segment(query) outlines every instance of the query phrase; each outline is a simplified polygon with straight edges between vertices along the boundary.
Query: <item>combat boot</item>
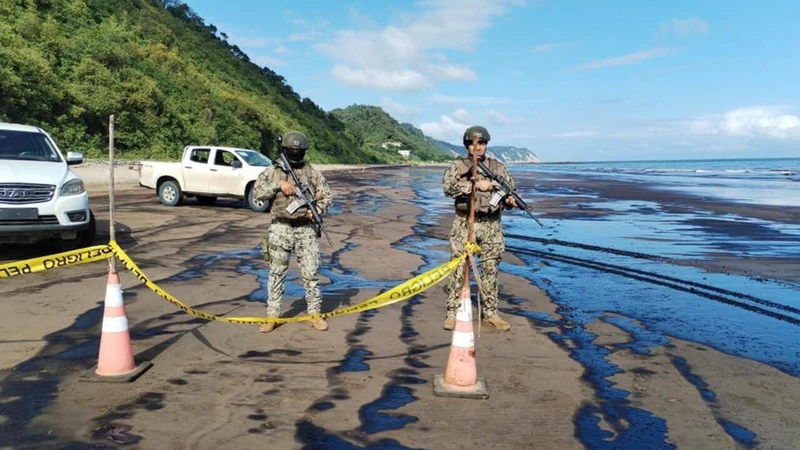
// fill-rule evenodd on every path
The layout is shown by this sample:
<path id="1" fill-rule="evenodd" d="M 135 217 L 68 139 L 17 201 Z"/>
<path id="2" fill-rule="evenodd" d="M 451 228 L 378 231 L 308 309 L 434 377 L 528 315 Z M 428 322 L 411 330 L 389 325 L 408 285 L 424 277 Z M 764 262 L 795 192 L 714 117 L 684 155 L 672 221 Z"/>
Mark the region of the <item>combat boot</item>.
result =
<path id="1" fill-rule="evenodd" d="M 275 328 L 277 323 L 273 322 L 269 322 L 271 323 L 266 323 L 261 325 L 259 331 L 262 333 L 268 333 L 272 332 Z"/>
<path id="2" fill-rule="evenodd" d="M 443 328 L 446 330 L 453 330 L 455 327 L 455 315 L 448 313 L 445 320 L 443 324 Z"/>
<path id="3" fill-rule="evenodd" d="M 309 320 L 311 327 L 312 327 L 316 330 L 320 331 L 324 331 L 328 329 L 328 326 L 324 319 L 318 318 L 314 319 Z"/>
<path id="4" fill-rule="evenodd" d="M 500 331 L 507 331 L 511 329 L 511 325 L 500 317 L 498 313 L 494 315 L 489 317 L 485 317 L 482 322 L 486 324 L 492 326 Z"/>

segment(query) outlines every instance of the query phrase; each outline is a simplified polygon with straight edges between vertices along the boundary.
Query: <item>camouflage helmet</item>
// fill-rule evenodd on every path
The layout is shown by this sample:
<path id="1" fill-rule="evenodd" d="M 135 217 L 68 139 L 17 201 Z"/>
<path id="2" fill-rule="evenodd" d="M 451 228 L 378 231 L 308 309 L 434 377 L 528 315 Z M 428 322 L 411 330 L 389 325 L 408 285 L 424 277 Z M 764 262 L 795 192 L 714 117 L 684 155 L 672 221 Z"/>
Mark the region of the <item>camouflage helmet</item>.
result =
<path id="1" fill-rule="evenodd" d="M 308 137 L 303 133 L 296 131 L 289 131 L 280 138 L 280 144 L 287 158 L 292 165 L 301 165 L 305 157 L 306 151 L 308 149 L 309 143 Z"/>
<path id="2" fill-rule="evenodd" d="M 463 142 L 464 146 L 468 148 L 472 143 L 473 140 L 481 140 L 490 141 L 490 135 L 488 131 L 485 127 L 481 126 L 470 126 L 465 132 L 463 136 Z"/>
<path id="3" fill-rule="evenodd" d="M 281 137 L 281 145 L 283 148 L 304 150 L 308 149 L 309 143 L 308 137 L 304 134 L 298 131 L 289 131 Z"/>

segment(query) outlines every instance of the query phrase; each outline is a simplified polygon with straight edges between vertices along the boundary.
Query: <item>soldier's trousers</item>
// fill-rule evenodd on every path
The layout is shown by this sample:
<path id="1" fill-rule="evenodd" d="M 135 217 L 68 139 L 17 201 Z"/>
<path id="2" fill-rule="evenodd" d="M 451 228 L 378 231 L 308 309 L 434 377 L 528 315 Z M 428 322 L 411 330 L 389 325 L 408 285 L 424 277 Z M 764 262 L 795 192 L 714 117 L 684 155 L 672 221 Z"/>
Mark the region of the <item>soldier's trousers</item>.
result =
<path id="1" fill-rule="evenodd" d="M 268 252 L 265 250 L 265 257 L 268 261 L 270 269 L 268 284 L 267 316 L 272 317 L 280 316 L 282 309 L 282 298 L 285 291 L 285 284 L 291 252 L 295 251 L 295 256 L 303 279 L 307 305 L 307 313 L 312 314 L 320 314 L 322 301 L 319 286 L 320 251 L 315 229 L 310 225 L 294 227 L 284 223 L 272 223 L 269 230 L 268 245 Z"/>
<path id="2" fill-rule="evenodd" d="M 499 219 L 483 220 L 476 218 L 474 229 L 474 240 L 482 249 L 478 256 L 481 270 L 481 282 L 483 290 L 482 303 L 484 317 L 490 317 L 496 315 L 499 301 L 497 280 L 498 274 L 498 266 L 505 249 L 504 237 Z M 454 258 L 462 254 L 468 237 L 468 219 L 457 215 L 454 219 L 450 234 L 451 253 Z M 460 304 L 459 296 L 463 281 L 464 273 L 464 265 L 462 264 L 454 271 L 449 280 L 447 301 L 446 305 L 448 314 L 455 314 Z"/>

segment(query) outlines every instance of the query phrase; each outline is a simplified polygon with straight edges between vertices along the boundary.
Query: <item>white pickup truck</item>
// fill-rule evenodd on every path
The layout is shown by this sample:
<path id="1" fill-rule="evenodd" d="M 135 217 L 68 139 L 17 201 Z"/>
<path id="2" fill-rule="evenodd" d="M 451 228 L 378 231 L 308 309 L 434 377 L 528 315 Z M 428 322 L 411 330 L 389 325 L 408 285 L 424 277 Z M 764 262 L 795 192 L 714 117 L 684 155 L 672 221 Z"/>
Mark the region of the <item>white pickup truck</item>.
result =
<path id="1" fill-rule="evenodd" d="M 91 245 L 95 237 L 96 227 L 95 219 L 89 207 L 89 198 L 84 183 L 68 166 L 82 163 L 84 157 L 79 153 L 69 151 L 65 159 L 50 135 L 38 127 L 0 122 L 0 243 L 35 243 L 42 240 L 54 238 L 66 241 L 71 247 L 80 248 Z"/>
<path id="2" fill-rule="evenodd" d="M 218 197 L 230 197 L 245 200 L 252 211 L 263 212 L 268 209 L 269 203 L 254 200 L 252 193 L 253 186 L 258 177 L 271 163 L 269 159 L 255 150 L 212 146 L 188 146 L 184 148 L 182 162 L 141 161 L 139 167 L 139 185 L 146 187 L 156 189 L 160 202 L 167 206 L 178 206 L 186 196 L 195 196 L 201 205 L 212 205 Z"/>

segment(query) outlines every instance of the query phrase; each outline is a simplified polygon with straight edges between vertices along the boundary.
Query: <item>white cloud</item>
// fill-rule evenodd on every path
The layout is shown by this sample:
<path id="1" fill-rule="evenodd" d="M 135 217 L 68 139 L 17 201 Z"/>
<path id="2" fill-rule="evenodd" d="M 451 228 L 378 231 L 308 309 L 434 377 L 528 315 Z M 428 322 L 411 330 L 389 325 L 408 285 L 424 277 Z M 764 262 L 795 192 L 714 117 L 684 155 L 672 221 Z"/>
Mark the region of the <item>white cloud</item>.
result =
<path id="1" fill-rule="evenodd" d="M 260 66 L 272 67 L 276 67 L 285 66 L 286 64 L 285 60 L 264 55 L 259 55 L 252 58 L 253 62 Z"/>
<path id="2" fill-rule="evenodd" d="M 707 35 L 710 31 L 710 25 L 706 22 L 696 17 L 691 17 L 684 19 L 674 19 L 661 25 L 660 29 L 661 35 L 667 35 L 674 33 L 678 36 L 684 38 L 688 38 Z"/>
<path id="3" fill-rule="evenodd" d="M 647 60 L 671 54 L 675 52 L 674 48 L 662 47 L 660 48 L 654 48 L 637 52 L 614 57 L 591 61 L 574 67 L 575 70 L 593 70 L 611 67 L 632 65 Z"/>
<path id="4" fill-rule="evenodd" d="M 428 66 L 429 75 L 441 80 L 450 80 L 473 81 L 477 79 L 475 72 L 462 66 L 453 64 L 448 64 L 436 65 L 432 64 Z"/>
<path id="5" fill-rule="evenodd" d="M 489 97 L 475 96 L 461 97 L 447 96 L 439 94 L 436 94 L 430 99 L 434 102 L 438 103 L 461 104 L 480 104 L 485 105 L 510 103 L 511 99 L 503 97 Z"/>
<path id="6" fill-rule="evenodd" d="M 464 132 L 468 127 L 468 125 L 448 116 L 444 115 L 440 117 L 439 121 L 423 123 L 419 125 L 419 128 L 427 135 L 440 140 L 451 142 L 460 141 Z"/>
<path id="7" fill-rule="evenodd" d="M 336 66 L 349 68 L 351 72 L 368 73 L 386 79 L 379 82 L 362 83 L 363 87 L 390 90 L 409 90 L 407 77 L 398 77 L 397 74 L 415 74 L 414 88 L 431 86 L 437 81 L 457 80 L 471 81 L 477 78 L 473 70 L 461 65 L 449 63 L 441 52 L 445 50 L 469 51 L 473 49 L 482 31 L 489 27 L 493 19 L 505 13 L 510 6 L 525 4 L 518 0 L 464 0 L 457 2 L 446 0 L 425 0 L 418 3 L 421 9 L 410 14 L 397 25 L 389 25 L 378 29 L 368 26 L 359 30 L 339 30 L 331 40 L 318 43 L 314 48 L 334 60 L 334 73 L 340 73 Z M 363 23 L 363 17 L 359 15 L 359 21 Z"/>
<path id="8" fill-rule="evenodd" d="M 780 140 L 791 139 L 800 139 L 800 117 L 793 114 L 786 113 L 783 108 L 757 106 L 731 110 L 721 115 L 701 117 L 692 121 L 688 124 L 690 130 L 701 134 L 724 135 L 739 137 L 748 137 L 753 138 L 757 137 Z"/>
<path id="9" fill-rule="evenodd" d="M 463 108 L 459 108 L 452 113 L 452 117 L 461 122 L 465 122 L 467 121 L 469 116 L 468 112 L 464 109 Z"/>
<path id="10" fill-rule="evenodd" d="M 381 98 L 381 108 L 395 118 L 400 117 L 406 117 L 410 115 L 413 115 L 416 111 L 411 108 L 406 106 L 387 97 Z"/>
<path id="11" fill-rule="evenodd" d="M 378 69 L 367 69 L 353 68 L 340 64 L 336 64 L 331 71 L 331 75 L 336 79 L 351 86 L 371 88 L 381 90 L 404 91 L 417 91 L 429 87 L 430 83 L 426 77 L 418 72 L 411 70 L 400 70 L 390 71 Z"/>
<path id="12" fill-rule="evenodd" d="M 286 47 L 282 45 L 280 45 L 274 49 L 274 53 L 277 54 L 289 54 L 290 52 L 290 50 Z"/>
<path id="13" fill-rule="evenodd" d="M 486 113 L 489 119 L 493 124 L 504 124 L 509 122 L 509 118 L 505 115 L 495 110 L 490 110 Z"/>

